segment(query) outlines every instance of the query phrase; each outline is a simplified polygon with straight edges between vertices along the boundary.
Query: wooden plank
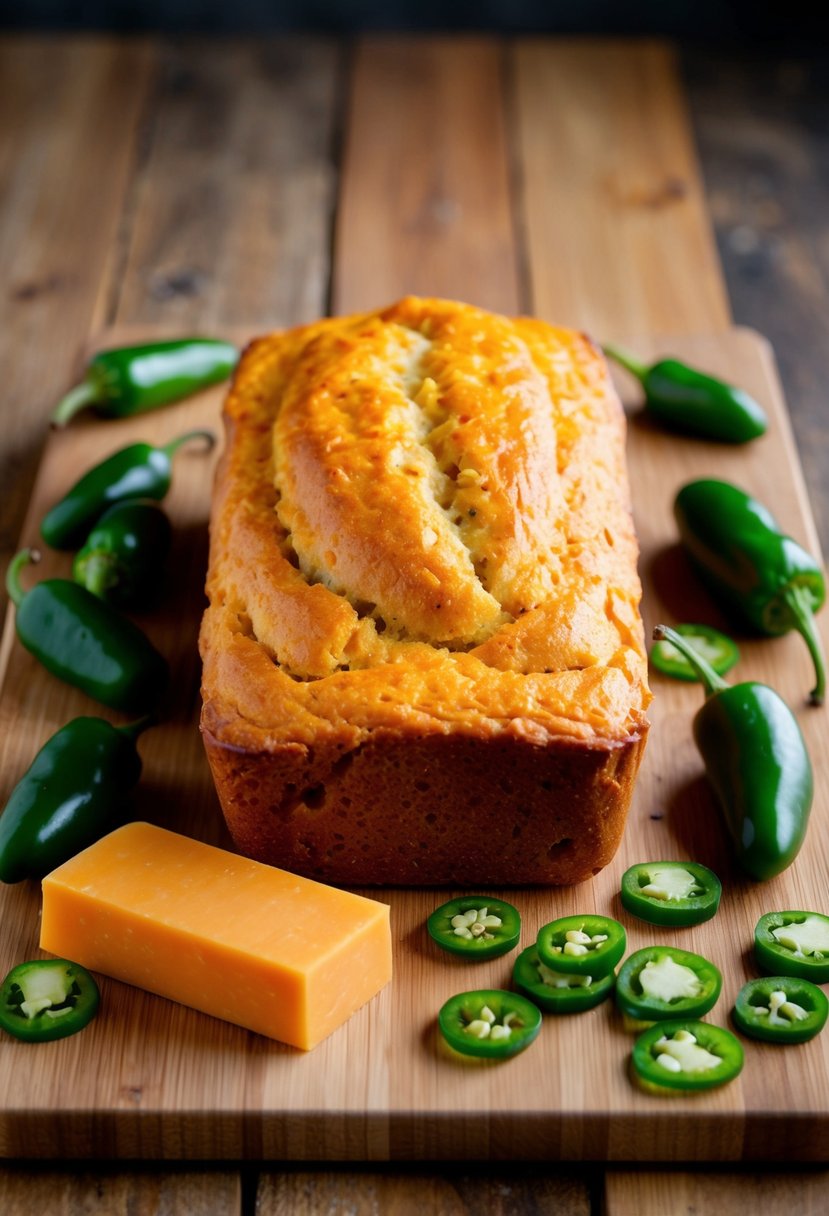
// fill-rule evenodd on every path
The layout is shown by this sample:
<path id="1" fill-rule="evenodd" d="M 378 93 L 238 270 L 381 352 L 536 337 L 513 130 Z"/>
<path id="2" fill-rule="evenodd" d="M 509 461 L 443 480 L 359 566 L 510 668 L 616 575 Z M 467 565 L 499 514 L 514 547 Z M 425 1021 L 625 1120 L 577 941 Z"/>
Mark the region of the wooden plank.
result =
<path id="1" fill-rule="evenodd" d="M 130 200 L 133 223 L 121 265 L 112 266 L 110 319 L 119 322 L 166 323 L 180 331 L 237 324 L 250 327 L 251 333 L 311 320 L 326 311 L 329 232 L 334 202 L 335 175 L 332 160 L 341 53 L 334 44 L 312 39 L 192 40 L 166 47 L 160 81 L 148 127 L 146 154 Z"/>
<path id="2" fill-rule="evenodd" d="M 48 414 L 66 386 L 80 345 L 86 338 L 98 309 L 101 278 L 117 231 L 135 155 L 138 126 L 152 77 L 154 53 L 144 40 L 14 36 L 0 40 L 0 175 L 4 199 L 3 225 L 0 229 L 0 263 L 4 285 L 0 353 L 3 369 L 2 519 L 0 523 L 0 559 L 4 567 L 17 541 L 44 440 Z"/>
<path id="3" fill-rule="evenodd" d="M 206 1172 L 116 1172 L 102 1167 L 92 1172 L 67 1172 L 62 1170 L 13 1167 L 0 1169 L 0 1208 L 5 1216 L 30 1216 L 34 1212 L 48 1212 L 53 1216 L 132 1216 L 138 1213 L 151 1213 L 155 1216 L 242 1216 L 241 1178 L 238 1173 L 214 1171 Z"/>
<path id="4" fill-rule="evenodd" d="M 708 187 L 708 200 L 735 320 L 762 329 L 776 347 L 818 528 L 825 550 L 829 545 L 829 435 L 826 424 L 826 385 L 829 378 L 829 243 L 826 238 L 829 171 L 829 152 L 820 115 L 825 113 L 824 74 L 817 60 L 778 61 L 717 54 L 710 49 L 684 52 L 683 61 L 695 133 Z"/>
<path id="5" fill-rule="evenodd" d="M 723 1090 L 665 1103 L 632 1087 L 626 1067 L 632 1042 L 610 1004 L 577 1018 L 548 1019 L 534 1047 L 502 1068 L 461 1067 L 439 1048 L 434 1015 L 444 1000 L 464 986 L 509 986 L 512 957 L 478 965 L 473 978 L 428 943 L 423 928 L 427 915 L 449 891 L 375 891 L 391 904 L 396 973 L 393 985 L 308 1056 L 104 978 L 102 1015 L 82 1034 L 29 1053 L 9 1038 L 0 1042 L 0 1155 L 292 1160 L 712 1160 L 821 1160 L 829 1151 L 829 1039 L 823 1036 L 788 1053 L 747 1041 L 744 1075 Z M 774 907 L 824 907 L 828 863 L 829 745 L 823 712 L 804 707 L 811 671 L 800 637 L 761 642 L 742 639 L 741 677 L 771 681 L 797 710 L 819 776 L 810 838 L 795 866 L 770 884 L 748 884 L 736 873 L 690 735 L 700 690 L 655 679 L 654 725 L 622 849 L 596 881 L 573 889 L 502 892 L 522 910 L 525 943 L 553 916 L 594 910 L 623 917 L 631 950 L 652 943 L 654 931 L 618 910 L 618 888 L 623 869 L 644 857 L 696 857 L 719 872 L 726 886 L 722 910 L 709 925 L 670 933 L 670 941 L 709 956 L 724 971 L 724 992 L 711 1018 L 724 1025 L 738 988 L 754 971 L 749 949 L 758 914 Z M 641 423 L 632 407 L 628 452 L 642 554 L 646 620 L 691 615 L 711 619 L 712 609 L 677 558 L 669 504 L 677 484 L 703 472 L 730 477 L 763 496 L 774 484 L 774 507 L 784 527 L 810 545 L 815 538 L 769 351 L 754 334 L 746 332 L 637 345 L 642 356 L 671 351 L 740 383 L 767 405 L 773 422 L 768 436 L 741 450 L 670 438 Z M 195 636 L 200 610 L 210 478 L 208 460 L 194 450 L 179 455 L 168 507 L 178 530 L 168 600 L 142 620 L 172 662 L 175 675 L 163 725 L 142 738 L 145 772 L 134 801 L 135 814 L 210 840 L 227 841 L 196 729 L 198 690 Z M 0 798 L 4 797 L 41 742 L 71 716 L 99 708 L 46 675 L 13 639 L 9 622 L 4 643 L 8 661 L 0 704 Z M 51 438 L 23 538 L 31 540 L 44 507 L 91 459 L 142 434 L 146 419 L 119 423 L 82 422 Z M 0 969 L 36 952 L 39 892 L 34 883 L 0 889 Z M 153 424 L 159 440 L 217 418 L 221 389 L 157 414 Z M 45 573 L 66 568 L 66 556 L 50 555 Z"/>
<path id="6" fill-rule="evenodd" d="M 378 307 L 408 293 L 458 298 L 509 314 L 523 307 L 514 239 L 505 120 L 502 54 L 496 42 L 479 38 L 381 38 L 361 41 L 354 64 L 334 257 L 333 312 L 338 313 Z"/>
<path id="7" fill-rule="evenodd" d="M 523 219 L 531 286 L 531 311 L 549 320 L 586 329 L 602 341 L 620 333 L 711 332 L 729 325 L 729 309 L 707 212 L 673 52 L 664 44 L 645 41 L 547 40 L 518 41 L 511 57 L 515 94 L 515 140 L 519 156 Z"/>
<path id="8" fill-rule="evenodd" d="M 297 1171 L 260 1174 L 256 1198 L 256 1216 L 327 1216 L 331 1212 L 347 1211 L 350 1216 L 427 1216 L 432 1213 L 436 1216 L 591 1216 L 589 1187 L 583 1176 L 546 1171 L 542 1174 L 529 1167 L 505 1169 L 494 1167 L 472 1174 L 455 1171 L 434 1173 L 426 1167 L 415 1172 Z"/>
<path id="9" fill-rule="evenodd" d="M 736 1173 L 728 1172 L 647 1171 L 625 1172 L 609 1170 L 605 1177 L 605 1216 L 692 1216 L 696 1213 L 715 1213 L 719 1216 L 735 1216 L 748 1211 L 762 1212 L 764 1216 L 822 1216 L 826 1211 L 829 1188 L 829 1171 L 769 1172 Z"/>

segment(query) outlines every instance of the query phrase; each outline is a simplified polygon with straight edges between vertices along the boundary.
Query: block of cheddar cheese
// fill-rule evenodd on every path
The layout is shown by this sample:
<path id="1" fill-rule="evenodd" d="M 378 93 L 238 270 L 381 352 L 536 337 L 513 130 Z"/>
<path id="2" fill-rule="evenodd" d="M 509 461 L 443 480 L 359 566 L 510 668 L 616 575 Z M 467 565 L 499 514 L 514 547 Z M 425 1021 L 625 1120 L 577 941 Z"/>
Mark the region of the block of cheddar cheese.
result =
<path id="1" fill-rule="evenodd" d="M 121 827 L 57 868 L 43 880 L 42 948 L 94 970 L 300 1048 L 311 1049 L 382 989 L 391 977 L 391 944 L 388 906 L 225 851 L 140 821 Z"/>

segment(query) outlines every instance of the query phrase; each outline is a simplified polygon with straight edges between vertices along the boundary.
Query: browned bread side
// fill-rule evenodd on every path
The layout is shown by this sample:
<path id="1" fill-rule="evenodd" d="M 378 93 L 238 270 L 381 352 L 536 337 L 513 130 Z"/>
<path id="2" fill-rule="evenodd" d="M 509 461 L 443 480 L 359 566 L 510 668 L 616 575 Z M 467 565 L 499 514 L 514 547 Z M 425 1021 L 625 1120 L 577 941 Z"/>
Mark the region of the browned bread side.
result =
<path id="1" fill-rule="evenodd" d="M 204 731 L 207 752 L 230 832 L 241 851 L 260 860 L 322 879 L 348 885 L 501 885 L 572 884 L 592 877 L 610 861 L 618 848 L 646 734 L 614 746 L 592 746 L 566 741 L 542 747 L 519 739 L 495 740 L 483 747 L 478 739 L 440 735 L 410 741 L 380 729 L 361 747 L 336 758 L 290 744 L 271 751 L 245 752 L 224 745 Z"/>

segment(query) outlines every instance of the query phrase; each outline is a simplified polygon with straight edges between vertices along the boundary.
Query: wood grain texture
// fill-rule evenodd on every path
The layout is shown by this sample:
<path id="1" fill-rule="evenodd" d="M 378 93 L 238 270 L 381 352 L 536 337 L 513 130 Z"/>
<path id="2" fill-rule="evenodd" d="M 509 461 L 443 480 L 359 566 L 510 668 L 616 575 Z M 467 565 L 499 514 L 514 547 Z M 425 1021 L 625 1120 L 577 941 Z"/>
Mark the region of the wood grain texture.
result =
<path id="1" fill-rule="evenodd" d="M 48 1212 L 53 1216 L 242 1216 L 241 1177 L 235 1172 L 157 1172 L 153 1171 L 123 1172 L 105 1168 L 89 1172 L 69 1172 L 58 1169 L 34 1169 L 14 1167 L 0 1168 L 0 1209 L 4 1216 L 30 1216 L 36 1212 Z"/>
<path id="2" fill-rule="evenodd" d="M 520 40 L 511 54 L 515 123 L 513 139 L 520 168 L 522 225 L 525 236 L 531 289 L 529 310 L 549 320 L 589 330 L 600 341 L 621 333 L 711 332 L 729 325 L 729 310 L 672 50 L 659 42 L 623 41 Z"/>
<path id="3" fill-rule="evenodd" d="M 81 1036 L 42 1046 L 34 1057 L 10 1039 L 0 1043 L 0 1153 L 9 1156 L 95 1155 L 292 1160 L 658 1160 L 821 1159 L 829 1150 L 829 1040 L 825 1036 L 787 1053 L 749 1042 L 745 1073 L 722 1091 L 665 1102 L 634 1090 L 626 1071 L 631 1042 L 610 1004 L 577 1018 L 548 1019 L 532 1049 L 501 1067 L 460 1063 L 446 1054 L 436 1036 L 435 1013 L 444 1000 L 465 986 L 508 987 L 513 959 L 509 956 L 468 969 L 430 944 L 423 927 L 427 915 L 449 892 L 373 891 L 391 904 L 396 976 L 391 986 L 307 1056 L 112 981 L 102 980 L 103 1013 Z M 657 679 L 652 733 L 621 851 L 595 882 L 570 889 L 502 892 L 522 910 L 525 943 L 551 918 L 592 910 L 622 916 L 632 950 L 654 942 L 654 930 L 619 911 L 618 888 L 623 869 L 644 857 L 693 857 L 711 865 L 725 881 L 724 905 L 714 922 L 668 934 L 670 941 L 705 954 L 724 971 L 723 995 L 711 1018 L 724 1025 L 738 988 L 755 973 L 750 955 L 753 924 L 769 907 L 825 907 L 829 798 L 829 745 L 824 712 L 805 708 L 810 662 L 799 636 L 761 642 L 739 637 L 744 653 L 739 675 L 772 681 L 797 710 L 819 776 L 812 829 L 796 866 L 769 884 L 748 884 L 735 872 L 689 731 L 700 690 Z M 669 504 L 678 484 L 702 472 L 733 478 L 761 496 L 774 484 L 774 508 L 783 526 L 811 546 L 815 536 L 768 347 L 748 330 L 729 335 L 631 343 L 645 357 L 669 350 L 744 385 L 770 409 L 770 434 L 743 450 L 678 440 L 647 427 L 638 416 L 630 384 L 629 461 L 642 556 L 646 619 L 719 619 L 676 553 Z M 169 507 L 180 538 L 170 572 L 171 599 L 144 623 L 173 663 L 174 677 L 165 723 L 141 739 L 146 773 L 135 799 L 135 814 L 218 843 L 226 839 L 198 737 L 196 645 L 211 461 L 196 450 L 179 455 Z M 69 717 L 95 708 L 44 673 L 13 640 L 9 621 L 4 641 L 7 665 L 0 707 L 0 770 L 4 796 L 42 741 Z M 78 424 L 50 440 L 23 540 L 29 540 L 46 504 L 65 486 L 79 466 L 140 433 L 143 422 Z M 34 883 L 1 890 L 0 968 L 36 953 L 39 893 Z M 220 389 L 159 414 L 154 424 L 161 439 L 198 422 L 217 422 Z M 68 559 L 51 556 L 50 572 Z"/>
<path id="4" fill-rule="evenodd" d="M 329 269 L 329 236 L 336 186 L 333 154 L 342 54 L 334 44 L 311 39 L 266 40 L 197 40 L 165 46 L 160 77 L 147 124 L 143 159 L 133 182 L 129 206 L 130 225 L 120 257 L 112 263 L 108 288 L 110 321 L 162 322 L 181 331 L 239 324 L 258 331 L 311 320 L 325 312 Z"/>
<path id="5" fill-rule="evenodd" d="M 682 56 L 696 136 L 704 168 L 709 206 L 734 315 L 742 323 L 760 328 L 774 342 L 823 547 L 829 546 L 829 435 L 826 386 L 829 376 L 829 232 L 827 228 L 829 155 L 825 134 L 829 120 L 829 94 L 825 55 L 787 57 L 757 54 L 738 58 L 690 51 Z"/>
<path id="6" fill-rule="evenodd" d="M 300 1171 L 260 1174 L 256 1197 L 256 1216 L 327 1216 L 335 1212 L 348 1212 L 350 1216 L 591 1216 L 590 1192 L 586 1180 L 581 1176 L 514 1167 L 506 1170 L 497 1168 L 474 1174 L 452 1170 L 437 1174 L 423 1168 L 416 1172 Z"/>
<path id="7" fill-rule="evenodd" d="M 829 1172 L 822 1170 L 778 1173 L 765 1171 L 757 1173 L 657 1171 L 620 1172 L 611 1170 L 606 1173 L 604 1216 L 729 1216 L 750 1212 L 760 1212 L 767 1216 L 822 1216 L 826 1212 L 829 1193 Z"/>
<path id="8" fill-rule="evenodd" d="M 339 313 L 379 307 L 409 293 L 460 299 L 502 312 L 515 313 L 522 305 L 513 228 L 501 49 L 492 39 L 371 38 L 360 42 L 353 67 L 333 265 L 332 312 Z"/>
<path id="9" fill-rule="evenodd" d="M 0 184 L 3 196 L 3 222 L 0 228 L 0 264 L 3 284 L 0 332 L 0 362 L 3 368 L 3 437 L 0 451 L 3 509 L 0 519 L 0 561 L 4 567 L 16 544 L 43 444 L 48 413 L 64 390 L 79 348 L 95 323 L 107 260 L 117 236 L 136 150 L 139 124 L 152 79 L 154 52 L 146 41 L 119 42 L 114 39 L 17 37 L 0 41 Z M 0 609 L 5 603 L 5 591 L 0 589 Z"/>

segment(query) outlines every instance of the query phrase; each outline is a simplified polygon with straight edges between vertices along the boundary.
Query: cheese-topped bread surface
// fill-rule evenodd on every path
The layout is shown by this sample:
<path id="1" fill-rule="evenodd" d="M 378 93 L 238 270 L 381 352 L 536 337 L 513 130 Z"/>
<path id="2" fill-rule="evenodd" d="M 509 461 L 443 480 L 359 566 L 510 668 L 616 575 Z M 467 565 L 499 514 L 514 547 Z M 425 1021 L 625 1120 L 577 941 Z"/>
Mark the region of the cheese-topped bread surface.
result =
<path id="1" fill-rule="evenodd" d="M 259 339 L 246 350 L 225 405 L 227 441 L 217 478 L 211 524 L 209 604 L 202 627 L 204 739 L 223 809 L 238 848 L 254 857 L 328 881 L 357 884 L 571 883 L 587 878 L 607 863 L 618 844 L 647 730 L 647 676 L 624 448 L 625 420 L 601 355 L 584 335 L 528 318 L 512 320 L 452 301 L 409 298 L 376 312 L 324 320 Z"/>

